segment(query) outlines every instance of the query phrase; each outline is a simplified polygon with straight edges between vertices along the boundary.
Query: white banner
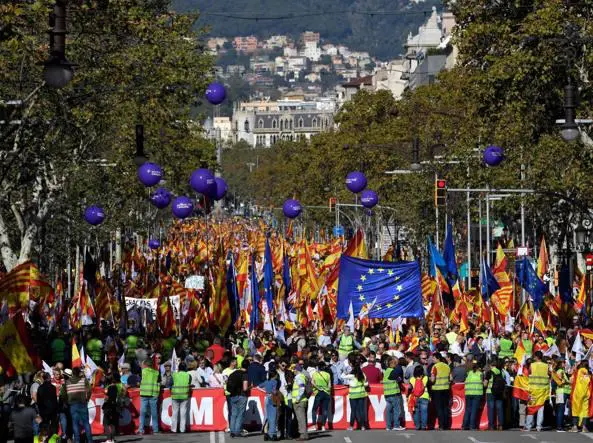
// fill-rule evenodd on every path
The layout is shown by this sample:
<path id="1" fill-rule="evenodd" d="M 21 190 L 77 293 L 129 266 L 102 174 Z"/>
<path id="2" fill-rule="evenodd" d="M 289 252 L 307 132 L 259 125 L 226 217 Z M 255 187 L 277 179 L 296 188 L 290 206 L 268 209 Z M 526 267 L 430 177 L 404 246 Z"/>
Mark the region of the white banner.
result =
<path id="1" fill-rule="evenodd" d="M 150 298 L 146 299 L 126 297 L 126 310 L 129 311 L 135 308 L 148 310 L 150 312 L 152 320 L 156 321 L 157 298 Z M 176 296 L 170 296 L 169 298 L 171 306 L 173 310 L 174 314 L 176 320 L 180 320 L 180 298 L 177 294 Z"/>

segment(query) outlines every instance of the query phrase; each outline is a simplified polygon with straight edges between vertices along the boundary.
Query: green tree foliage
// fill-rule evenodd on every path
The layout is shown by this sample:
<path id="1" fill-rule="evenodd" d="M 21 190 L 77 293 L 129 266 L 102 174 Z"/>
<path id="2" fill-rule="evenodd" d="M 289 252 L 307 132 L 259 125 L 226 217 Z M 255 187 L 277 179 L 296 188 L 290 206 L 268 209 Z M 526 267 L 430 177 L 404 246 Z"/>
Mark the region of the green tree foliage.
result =
<path id="1" fill-rule="evenodd" d="M 141 0 L 119 0 L 107 2 L 70 2 L 68 9 L 67 57 L 77 65 L 74 80 L 63 90 L 53 90 L 42 83 L 41 62 L 48 56 L 47 18 L 55 2 L 48 0 L 38 0 L 31 2 L 14 2 L 0 6 L 3 24 L 0 40 L 0 97 L 5 100 L 21 100 L 23 105 L 11 114 L 10 119 L 21 121 L 17 125 L 0 127 L 0 188 L 4 197 L 0 203 L 0 246 L 5 267 L 10 268 L 16 263 L 43 254 L 40 245 L 56 253 L 68 248 L 66 234 L 73 241 L 103 237 L 112 229 L 123 225 L 149 227 L 155 211 L 148 213 L 147 192 L 138 182 L 133 161 L 135 125 L 141 123 L 145 126 L 146 150 L 150 159 L 164 166 L 168 188 L 177 193 L 188 192 L 187 179 L 191 170 L 201 164 L 212 165 L 214 158 L 213 145 L 202 137 L 201 130 L 190 121 L 190 107 L 204 91 L 212 64 L 211 56 L 205 55 L 201 31 L 192 31 L 196 16 L 169 12 L 167 3 Z M 83 208 L 90 203 L 102 204 L 107 214 L 107 221 L 101 228 L 91 230 L 82 219 Z"/>

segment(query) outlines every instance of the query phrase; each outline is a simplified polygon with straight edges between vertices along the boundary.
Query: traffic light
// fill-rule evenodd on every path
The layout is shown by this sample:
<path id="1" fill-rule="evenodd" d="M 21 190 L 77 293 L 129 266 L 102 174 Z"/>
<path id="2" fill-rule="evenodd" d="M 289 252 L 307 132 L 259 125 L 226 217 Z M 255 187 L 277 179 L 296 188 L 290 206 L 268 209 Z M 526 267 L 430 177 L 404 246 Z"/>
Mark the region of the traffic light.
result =
<path id="1" fill-rule="evenodd" d="M 331 213 L 333 209 L 335 209 L 337 202 L 337 198 L 335 197 L 330 197 L 329 200 L 329 210 Z"/>
<path id="2" fill-rule="evenodd" d="M 447 184 L 445 179 L 436 178 L 435 183 L 435 207 L 445 207 L 447 198 Z"/>

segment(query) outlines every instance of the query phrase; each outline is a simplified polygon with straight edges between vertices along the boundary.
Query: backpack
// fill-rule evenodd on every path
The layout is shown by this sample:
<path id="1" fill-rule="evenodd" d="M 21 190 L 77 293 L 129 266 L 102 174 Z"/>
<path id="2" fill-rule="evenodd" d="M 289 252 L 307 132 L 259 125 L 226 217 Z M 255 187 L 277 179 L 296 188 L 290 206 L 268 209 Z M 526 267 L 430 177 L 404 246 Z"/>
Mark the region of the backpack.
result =
<path id="1" fill-rule="evenodd" d="M 495 374 L 493 373 L 492 385 L 491 390 L 492 394 L 497 398 L 502 398 L 504 395 L 506 384 L 504 379 L 501 374 Z"/>
<path id="2" fill-rule="evenodd" d="M 311 378 L 309 375 L 305 376 L 305 390 L 304 395 L 307 399 L 308 398 L 313 395 L 314 392 L 312 383 Z"/>
<path id="3" fill-rule="evenodd" d="M 425 390 L 425 387 L 422 378 L 416 378 L 415 381 L 413 388 L 412 394 L 416 397 L 420 397 L 424 394 Z"/>

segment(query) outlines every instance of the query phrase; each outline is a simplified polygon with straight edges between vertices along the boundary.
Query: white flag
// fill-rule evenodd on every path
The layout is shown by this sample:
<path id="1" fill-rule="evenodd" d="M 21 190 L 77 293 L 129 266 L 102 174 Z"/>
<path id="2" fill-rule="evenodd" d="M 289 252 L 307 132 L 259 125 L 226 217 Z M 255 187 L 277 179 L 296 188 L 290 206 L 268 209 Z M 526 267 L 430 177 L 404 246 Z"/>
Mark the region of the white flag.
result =
<path id="1" fill-rule="evenodd" d="M 92 360 L 90 356 L 87 356 L 86 359 L 85 367 L 84 371 L 86 376 L 89 381 L 94 373 L 98 368 L 94 361 Z"/>
<path id="2" fill-rule="evenodd" d="M 125 362 L 125 351 L 121 356 L 118 361 L 118 366 L 120 369 Z"/>
<path id="3" fill-rule="evenodd" d="M 85 348 L 81 345 L 79 354 L 82 364 L 83 367 L 87 366 L 86 365 L 86 357 L 84 349 Z"/>
<path id="4" fill-rule="evenodd" d="M 350 329 L 352 331 L 354 331 L 355 325 L 354 315 L 352 301 L 350 301 L 349 310 L 349 318 L 346 324 Z"/>
<path id="5" fill-rule="evenodd" d="M 549 349 L 545 351 L 543 355 L 547 357 L 551 357 L 555 355 L 559 356 L 561 355 L 558 348 L 556 344 L 553 344 Z"/>
<path id="6" fill-rule="evenodd" d="M 572 353 L 573 351 L 576 355 L 576 362 L 580 362 L 582 359 L 584 352 L 584 351 L 580 334 L 580 332 L 578 332 L 572 347 Z"/>
<path id="7" fill-rule="evenodd" d="M 53 371 L 51 367 L 43 360 L 42 361 L 43 371 L 51 376 L 53 375 Z"/>
<path id="8" fill-rule="evenodd" d="M 177 356 L 175 348 L 173 348 L 171 359 L 171 368 L 172 372 L 177 372 L 178 370 L 179 364 L 179 360 L 180 360 Z"/>

